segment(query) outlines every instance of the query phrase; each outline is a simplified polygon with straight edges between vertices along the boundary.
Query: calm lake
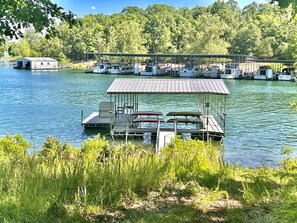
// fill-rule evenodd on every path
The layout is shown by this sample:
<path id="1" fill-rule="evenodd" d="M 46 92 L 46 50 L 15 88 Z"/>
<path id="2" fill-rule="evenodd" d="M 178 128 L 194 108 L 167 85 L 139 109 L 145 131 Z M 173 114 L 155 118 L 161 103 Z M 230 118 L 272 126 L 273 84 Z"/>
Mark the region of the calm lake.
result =
<path id="1" fill-rule="evenodd" d="M 50 135 L 79 147 L 84 139 L 88 137 L 83 131 L 81 124 L 81 109 L 85 116 L 94 111 L 98 110 L 99 101 L 109 100 L 106 90 L 115 78 L 120 76 L 87 74 L 82 71 L 65 70 L 61 71 L 38 71 L 16 70 L 8 66 L 1 66 L 0 71 L 0 137 L 9 134 L 22 133 L 26 139 L 32 143 L 32 150 L 40 149 L 46 137 Z M 291 82 L 243 80 L 224 81 L 232 94 L 227 97 L 227 105 L 226 136 L 224 142 L 224 159 L 233 163 L 240 162 L 244 165 L 256 166 L 269 163 L 275 165 L 282 157 L 281 148 L 289 146 L 297 150 L 297 111 L 290 108 L 288 102 L 297 101 L 297 84 Z M 170 95 L 151 95 L 141 98 L 142 109 L 148 110 L 167 111 L 184 107 L 191 107 L 193 101 L 191 97 L 179 95 L 174 96 Z M 295 150 L 293 155 L 297 154 Z"/>

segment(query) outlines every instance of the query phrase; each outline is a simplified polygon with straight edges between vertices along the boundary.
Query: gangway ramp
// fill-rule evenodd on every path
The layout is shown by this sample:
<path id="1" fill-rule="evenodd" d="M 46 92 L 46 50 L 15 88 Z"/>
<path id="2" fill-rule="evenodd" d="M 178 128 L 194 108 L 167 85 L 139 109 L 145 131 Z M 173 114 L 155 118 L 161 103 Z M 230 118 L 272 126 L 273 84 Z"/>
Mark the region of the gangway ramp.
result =
<path id="1" fill-rule="evenodd" d="M 166 144 L 170 143 L 171 139 L 176 135 L 174 131 L 163 131 L 161 130 L 157 136 L 157 145 L 156 152 L 159 153 L 161 149 L 165 147 L 166 145 Z"/>

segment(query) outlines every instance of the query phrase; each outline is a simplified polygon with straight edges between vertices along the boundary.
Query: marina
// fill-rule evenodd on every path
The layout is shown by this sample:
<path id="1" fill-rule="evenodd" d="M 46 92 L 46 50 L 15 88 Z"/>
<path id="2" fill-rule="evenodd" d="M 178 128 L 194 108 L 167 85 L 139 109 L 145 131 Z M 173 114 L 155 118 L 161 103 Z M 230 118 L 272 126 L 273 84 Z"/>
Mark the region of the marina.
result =
<path id="1" fill-rule="evenodd" d="M 285 80 L 295 82 L 296 80 L 297 74 L 294 68 L 295 60 L 285 60 L 259 59 L 250 56 L 238 54 L 215 55 L 201 54 L 136 54 L 114 53 L 88 52 L 90 53 L 85 53 L 85 60 L 88 61 L 99 57 L 101 61 L 114 61 L 120 66 L 130 66 L 131 70 L 130 74 L 145 76 L 166 76 L 186 78 L 208 78 L 215 79 L 219 78 L 224 79 L 245 79 L 266 80 L 270 81 L 277 80 Z M 113 65 L 108 69 L 98 69 L 98 65 L 93 68 L 93 73 L 110 74 L 110 71 Z M 97 61 L 95 64 L 101 64 L 102 67 L 106 66 L 105 62 L 104 63 Z M 118 71 L 112 74 L 124 74 Z M 125 65 L 126 61 L 130 61 L 129 65 Z M 89 73 L 89 68 L 85 71 Z"/>

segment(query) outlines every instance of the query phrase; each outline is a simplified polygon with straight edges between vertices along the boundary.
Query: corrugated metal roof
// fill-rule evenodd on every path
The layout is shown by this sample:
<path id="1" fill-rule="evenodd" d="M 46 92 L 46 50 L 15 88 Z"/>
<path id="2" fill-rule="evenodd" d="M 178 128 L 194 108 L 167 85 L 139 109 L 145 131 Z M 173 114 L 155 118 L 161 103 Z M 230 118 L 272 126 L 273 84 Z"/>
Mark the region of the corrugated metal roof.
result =
<path id="1" fill-rule="evenodd" d="M 25 57 L 23 58 L 17 59 L 17 61 L 22 60 L 38 61 L 45 62 L 49 61 L 50 62 L 54 62 L 58 60 L 52 58 L 46 57 Z"/>
<path id="2" fill-rule="evenodd" d="M 190 94 L 205 93 L 214 94 L 229 95 L 230 93 L 228 89 L 223 80 L 219 79 L 146 79 L 124 78 L 116 78 L 106 92 L 109 94 L 120 93 L 125 93 L 146 94 L 150 93 L 155 94 Z"/>

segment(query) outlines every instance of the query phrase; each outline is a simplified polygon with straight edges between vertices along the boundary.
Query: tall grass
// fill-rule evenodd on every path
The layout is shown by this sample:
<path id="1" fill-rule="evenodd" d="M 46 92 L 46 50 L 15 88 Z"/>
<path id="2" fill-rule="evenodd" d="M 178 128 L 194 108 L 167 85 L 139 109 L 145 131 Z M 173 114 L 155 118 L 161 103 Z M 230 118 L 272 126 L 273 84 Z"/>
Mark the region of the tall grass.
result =
<path id="1" fill-rule="evenodd" d="M 86 221 L 85 215 L 89 212 L 120 208 L 125 202 L 144 198 L 152 191 L 160 191 L 167 190 L 177 184 L 182 185 L 187 185 L 188 191 L 182 193 L 187 196 L 196 196 L 195 207 L 206 213 L 210 203 L 222 197 L 226 198 L 239 199 L 248 206 L 278 201 L 285 207 L 297 201 L 295 185 L 297 181 L 296 177 L 297 161 L 288 154 L 291 150 L 287 149 L 287 159 L 280 164 L 284 167 L 274 168 L 267 167 L 253 168 L 245 168 L 224 163 L 221 153 L 222 148 L 198 140 L 183 140 L 177 137 L 163 149 L 160 155 L 156 155 L 153 151 L 132 144 L 118 145 L 109 145 L 107 141 L 99 136 L 84 141 L 80 148 L 76 148 L 69 144 L 61 142 L 57 139 L 51 137 L 47 138 L 41 150 L 29 155 L 26 150 L 31 146 L 19 134 L 14 136 L 5 136 L 0 141 L 0 222 L 21 222 Z M 292 216 L 288 214 L 288 219 Z"/>

